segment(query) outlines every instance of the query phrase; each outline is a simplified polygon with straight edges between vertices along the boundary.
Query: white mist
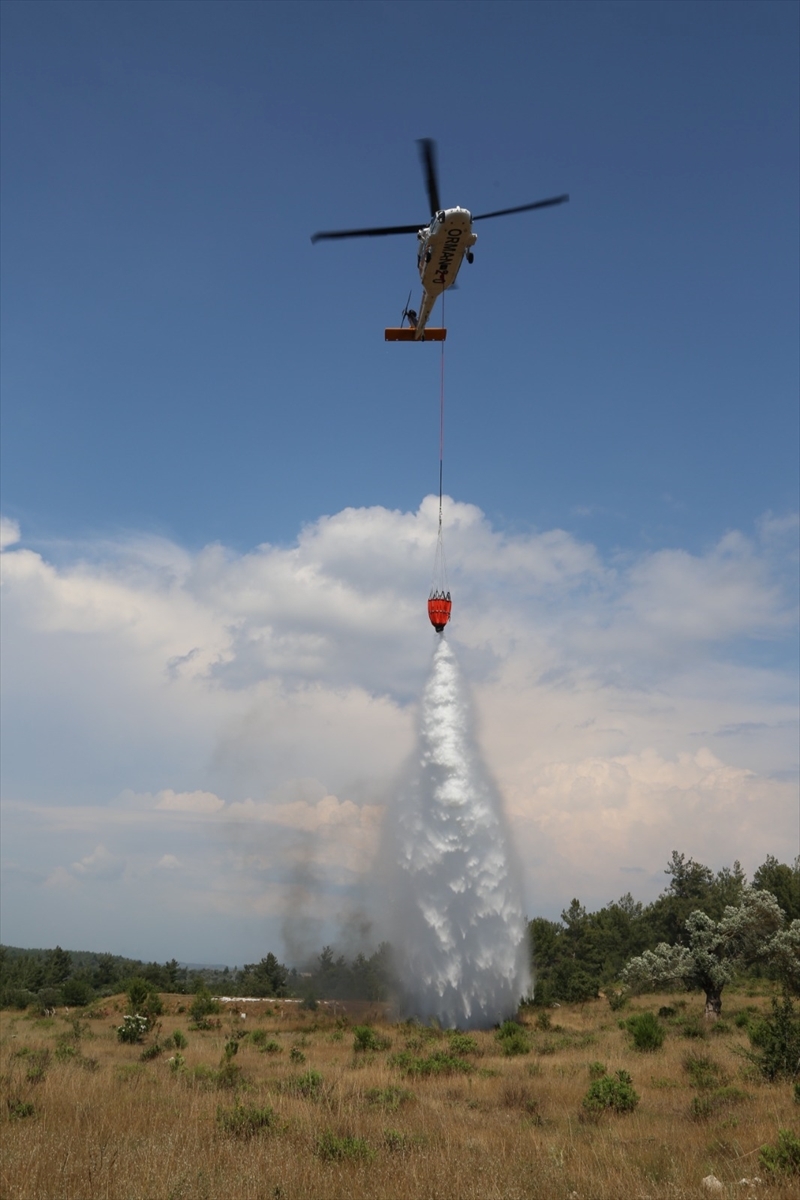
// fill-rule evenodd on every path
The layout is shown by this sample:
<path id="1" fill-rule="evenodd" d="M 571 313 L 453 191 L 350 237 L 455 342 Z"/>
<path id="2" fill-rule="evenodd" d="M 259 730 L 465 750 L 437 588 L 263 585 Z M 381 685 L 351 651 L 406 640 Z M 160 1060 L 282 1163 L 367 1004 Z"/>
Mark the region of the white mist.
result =
<path id="1" fill-rule="evenodd" d="M 514 1014 L 521 998 L 530 990 L 528 942 L 520 882 L 498 791 L 481 759 L 474 733 L 468 695 L 454 655 L 445 639 L 440 637 L 423 695 L 417 743 L 411 764 L 390 807 L 388 830 L 393 879 L 391 939 L 397 953 L 403 1014 L 462 1028 L 488 1027 Z"/>

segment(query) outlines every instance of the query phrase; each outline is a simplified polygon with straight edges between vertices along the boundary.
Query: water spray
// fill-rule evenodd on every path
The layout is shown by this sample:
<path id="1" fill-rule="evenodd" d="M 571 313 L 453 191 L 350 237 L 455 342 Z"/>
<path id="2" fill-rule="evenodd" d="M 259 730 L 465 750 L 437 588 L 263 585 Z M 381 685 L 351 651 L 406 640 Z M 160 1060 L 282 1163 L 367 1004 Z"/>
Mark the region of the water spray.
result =
<path id="1" fill-rule="evenodd" d="M 531 990 L 528 945 L 521 887 L 498 790 L 482 760 L 475 737 L 468 694 L 452 649 L 442 637 L 437 645 L 422 699 L 416 750 L 388 819 L 394 877 L 391 897 L 394 928 L 390 937 L 397 953 L 403 1015 L 464 1028 L 488 1027 L 515 1014 L 521 998 Z"/>

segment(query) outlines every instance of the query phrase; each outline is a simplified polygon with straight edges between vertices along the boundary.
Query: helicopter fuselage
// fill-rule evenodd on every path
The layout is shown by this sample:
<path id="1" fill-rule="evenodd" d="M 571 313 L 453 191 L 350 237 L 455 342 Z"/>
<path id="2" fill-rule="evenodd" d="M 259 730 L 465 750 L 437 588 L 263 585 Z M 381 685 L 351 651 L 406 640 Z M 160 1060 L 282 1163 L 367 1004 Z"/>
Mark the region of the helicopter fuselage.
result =
<path id="1" fill-rule="evenodd" d="M 472 230 L 472 217 L 468 210 L 459 207 L 437 212 L 430 224 L 418 231 L 419 249 L 417 262 L 423 287 L 423 294 L 416 325 L 416 339 L 422 339 L 425 326 L 437 298 L 455 282 L 464 257 L 477 240 L 477 236 Z"/>
<path id="2" fill-rule="evenodd" d="M 455 281 L 466 251 L 474 245 L 478 236 L 472 232 L 472 219 L 469 211 L 461 207 L 438 212 L 430 224 L 418 232 L 419 244 L 418 265 L 421 279 L 425 290 L 438 296 Z"/>

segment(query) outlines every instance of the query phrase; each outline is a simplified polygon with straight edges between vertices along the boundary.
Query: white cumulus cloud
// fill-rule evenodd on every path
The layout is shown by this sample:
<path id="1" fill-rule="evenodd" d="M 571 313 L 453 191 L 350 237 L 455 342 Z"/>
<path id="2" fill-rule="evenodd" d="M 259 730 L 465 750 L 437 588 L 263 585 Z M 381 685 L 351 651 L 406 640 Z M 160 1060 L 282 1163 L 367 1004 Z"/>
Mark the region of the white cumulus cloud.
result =
<path id="1" fill-rule="evenodd" d="M 62 922 L 75 922 L 74 944 L 87 945 L 90 930 L 114 929 L 124 905 L 136 895 L 154 944 L 140 942 L 142 954 L 198 958 L 195 946 L 213 936 L 219 960 L 241 943 L 240 958 L 254 954 L 254 936 L 277 948 L 283 908 L 299 886 L 321 921 L 348 906 L 372 854 L 393 779 L 411 749 L 415 707 L 434 647 L 424 608 L 436 536 L 437 502 L 429 496 L 415 513 L 351 508 L 307 525 L 292 546 L 261 545 L 244 554 L 214 543 L 195 553 L 164 539 L 132 538 L 59 547 L 58 560 L 26 542 L 15 522 L 3 522 L 3 739 L 5 884 L 2 939 L 33 944 L 68 941 Z M 529 903 L 538 912 L 556 913 L 574 895 L 600 904 L 637 882 L 644 899 L 663 886 L 663 867 L 674 847 L 718 867 L 738 856 L 751 871 L 769 853 L 790 857 L 797 818 L 797 688 L 791 648 L 797 621 L 792 559 L 797 517 L 767 514 L 750 533 L 730 531 L 700 554 L 676 546 L 607 557 L 563 529 L 508 535 L 496 530 L 477 507 L 447 500 L 444 514 L 454 613 L 449 634 L 474 693 L 483 749 L 506 799 L 526 875 Z M 105 897 L 98 913 L 84 893 Z"/>
<path id="2" fill-rule="evenodd" d="M 20 528 L 18 523 L 4 516 L 0 515 L 0 550 L 1 550 L 18 542 L 20 538 Z"/>

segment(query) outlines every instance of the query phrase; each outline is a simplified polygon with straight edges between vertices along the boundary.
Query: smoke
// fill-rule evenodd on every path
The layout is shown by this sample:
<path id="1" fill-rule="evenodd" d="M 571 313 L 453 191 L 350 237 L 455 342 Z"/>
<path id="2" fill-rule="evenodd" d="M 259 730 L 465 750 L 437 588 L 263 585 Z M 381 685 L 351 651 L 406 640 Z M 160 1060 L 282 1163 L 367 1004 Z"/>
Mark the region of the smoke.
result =
<path id="1" fill-rule="evenodd" d="M 283 942 L 291 963 L 305 967 L 319 953 L 324 923 L 315 910 L 314 902 L 321 890 L 323 882 L 317 867 L 311 837 L 307 835 L 302 839 L 290 868 L 285 910 L 282 925 Z"/>
<path id="2" fill-rule="evenodd" d="M 284 949 L 289 964 L 301 969 L 314 969 L 323 945 L 331 945 L 338 955 L 351 959 L 360 953 L 369 955 L 378 948 L 372 920 L 365 903 L 365 879 L 363 872 L 353 880 L 331 872 L 330 857 L 335 855 L 340 867 L 347 848 L 334 836 L 325 841 L 321 832 L 294 831 L 293 839 L 282 846 L 282 855 L 286 863 L 286 883 L 282 890 L 284 905 L 281 930 Z M 347 834 L 352 835 L 352 826 L 347 826 Z"/>
<path id="3" fill-rule="evenodd" d="M 530 987 L 526 925 L 519 874 L 514 863 L 499 792 L 481 759 L 474 731 L 468 695 L 454 655 L 444 638 L 440 637 L 423 695 L 416 749 L 388 816 L 387 833 L 393 885 L 390 889 L 392 941 L 395 950 L 404 1015 L 437 1020 L 444 1026 L 486 1027 L 511 1016 Z"/>

